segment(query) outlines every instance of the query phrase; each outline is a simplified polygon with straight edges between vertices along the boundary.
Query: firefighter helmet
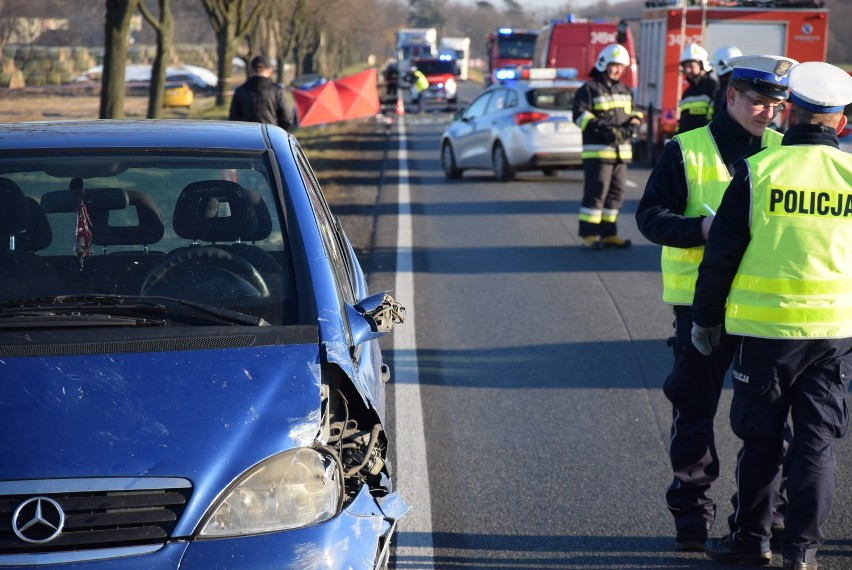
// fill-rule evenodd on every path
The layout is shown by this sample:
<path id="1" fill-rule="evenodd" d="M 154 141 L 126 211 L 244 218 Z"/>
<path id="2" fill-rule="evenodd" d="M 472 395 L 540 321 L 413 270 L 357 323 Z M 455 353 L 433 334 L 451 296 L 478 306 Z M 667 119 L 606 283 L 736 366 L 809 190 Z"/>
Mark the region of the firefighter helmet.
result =
<path id="1" fill-rule="evenodd" d="M 627 49 L 623 46 L 617 43 L 613 43 L 604 47 L 599 54 L 594 66 L 597 71 L 602 72 L 606 70 L 608 64 L 613 63 L 621 64 L 626 66 L 630 66 L 630 58 Z"/>
<path id="2" fill-rule="evenodd" d="M 682 51 L 679 61 L 680 64 L 690 61 L 698 61 L 703 70 L 709 72 L 712 68 L 708 58 L 708 53 L 704 48 L 697 44 L 692 43 L 686 45 Z"/>
<path id="3" fill-rule="evenodd" d="M 728 62 L 731 58 L 743 55 L 740 49 L 734 46 L 723 46 L 714 52 L 711 62 L 715 69 L 718 76 L 725 76 L 733 71 L 733 67 L 729 66 Z"/>

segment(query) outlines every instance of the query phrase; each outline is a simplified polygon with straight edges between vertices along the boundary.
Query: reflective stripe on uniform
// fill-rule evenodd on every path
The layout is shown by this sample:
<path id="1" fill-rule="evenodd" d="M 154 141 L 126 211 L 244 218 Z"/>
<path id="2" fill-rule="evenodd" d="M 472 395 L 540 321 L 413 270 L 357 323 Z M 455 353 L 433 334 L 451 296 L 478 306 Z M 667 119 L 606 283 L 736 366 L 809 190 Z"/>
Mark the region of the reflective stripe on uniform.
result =
<path id="1" fill-rule="evenodd" d="M 602 211 L 601 221 L 609 223 L 616 223 L 619 211 L 618 209 L 610 209 L 604 208 Z"/>
<path id="2" fill-rule="evenodd" d="M 594 119 L 595 115 L 589 111 L 585 111 L 576 118 L 574 122 L 579 126 L 581 130 L 585 130 L 590 121 Z"/>
<path id="3" fill-rule="evenodd" d="M 593 224 L 598 224 L 602 222 L 603 211 L 599 209 L 593 209 L 581 207 L 578 216 L 579 220 L 585 222 Z"/>

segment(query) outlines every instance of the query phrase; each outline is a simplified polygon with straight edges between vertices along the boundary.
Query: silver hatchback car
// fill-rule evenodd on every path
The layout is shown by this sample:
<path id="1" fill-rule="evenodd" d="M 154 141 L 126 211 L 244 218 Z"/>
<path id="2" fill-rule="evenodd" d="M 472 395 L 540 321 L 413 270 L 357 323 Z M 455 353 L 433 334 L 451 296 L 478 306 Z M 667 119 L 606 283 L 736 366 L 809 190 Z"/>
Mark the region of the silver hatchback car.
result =
<path id="1" fill-rule="evenodd" d="M 501 70 L 502 81 L 487 88 L 456 116 L 442 134 L 440 146 L 442 169 L 448 179 L 459 178 L 466 169 L 492 169 L 498 181 L 511 181 L 518 171 L 541 170 L 547 175 L 553 175 L 557 170 L 580 167 L 582 163 L 582 132 L 573 121 L 572 106 L 574 95 L 583 82 L 576 80 L 576 69 L 523 69 L 519 70 Z"/>

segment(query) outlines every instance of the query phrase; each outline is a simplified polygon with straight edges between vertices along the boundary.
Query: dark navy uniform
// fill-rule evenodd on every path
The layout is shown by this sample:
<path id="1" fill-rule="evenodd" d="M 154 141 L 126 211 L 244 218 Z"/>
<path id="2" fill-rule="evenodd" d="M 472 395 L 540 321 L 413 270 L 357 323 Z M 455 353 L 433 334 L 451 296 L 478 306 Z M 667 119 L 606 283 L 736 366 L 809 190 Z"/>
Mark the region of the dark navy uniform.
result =
<path id="1" fill-rule="evenodd" d="M 687 89 L 683 92 L 679 105 L 680 114 L 678 128 L 678 133 L 683 133 L 708 124 L 712 118 L 714 109 L 714 98 L 720 85 L 710 74 L 705 72 L 696 83 L 689 82 Z"/>
<path id="2" fill-rule="evenodd" d="M 716 450 L 713 425 L 725 376 L 735 349 L 735 340 L 724 333 L 719 347 L 706 358 L 692 346 L 690 334 L 693 320 L 690 297 L 682 304 L 673 304 L 674 320 L 674 335 L 667 340 L 674 354 L 674 365 L 664 384 L 664 393 L 671 402 L 673 415 L 669 450 L 673 479 L 666 492 L 667 505 L 674 517 L 679 537 L 692 536 L 700 542 L 715 521 L 716 505 L 707 493 L 719 474 L 719 461 Z M 645 237 L 656 244 L 684 249 L 703 246 L 705 241 L 701 229 L 702 217 L 686 216 L 688 190 L 682 148 L 677 140 L 667 144 L 648 181 L 636 213 L 637 227 Z M 748 132 L 723 109 L 710 123 L 708 127 L 722 160 L 731 174 L 736 160 L 761 148 L 762 140 Z M 782 516 L 778 513 L 776 523 L 782 523 Z"/>
<path id="3" fill-rule="evenodd" d="M 593 70 L 591 79 L 576 92 L 573 104 L 573 118 L 582 130 L 583 149 L 584 191 L 579 217 L 579 233 L 581 237 L 592 236 L 611 237 L 617 235 L 617 220 L 627 185 L 627 164 L 632 161 L 632 138 L 638 130 L 638 125 L 631 124 L 631 117 L 641 117 L 641 113 L 634 112 L 632 93 L 630 89 L 618 81 L 612 81 L 601 71 Z"/>
<path id="4" fill-rule="evenodd" d="M 732 534 L 707 547 L 711 558 L 740 561 L 766 555 L 772 513 L 769 507 L 780 486 L 785 422 L 791 413 L 794 437 L 789 459 L 788 498 L 782 547 L 786 568 L 816 568 L 815 551 L 826 540 L 820 528 L 829 514 L 834 490 L 834 469 L 833 440 L 843 436 L 849 423 L 845 395 L 852 371 L 852 340 L 829 330 L 849 331 L 851 324 L 830 316 L 822 323 L 796 323 L 804 331 L 785 333 L 791 319 L 779 319 L 773 325 L 773 311 L 797 310 L 782 302 L 778 310 L 740 304 L 735 293 L 751 287 L 754 280 L 734 281 L 739 269 L 755 275 L 755 263 L 749 263 L 749 243 L 755 249 L 754 226 L 769 223 L 763 209 L 755 213 L 754 200 L 762 199 L 763 187 L 753 188 L 757 176 L 752 169 L 773 152 L 768 149 L 737 165 L 735 176 L 722 201 L 710 232 L 699 274 L 693 308 L 695 324 L 707 328 L 721 323 L 727 310 L 726 326 L 731 330 L 739 319 L 753 318 L 752 327 L 764 326 L 771 332 L 739 337 L 732 372 L 735 393 L 730 416 L 733 431 L 743 442 L 737 467 L 739 505 L 733 516 L 736 528 Z M 834 129 L 802 123 L 791 128 L 784 136 L 783 146 L 800 145 L 802 149 L 839 146 Z M 745 299 L 788 295 L 799 290 L 794 284 L 798 278 L 780 279 L 785 270 L 780 268 L 776 286 L 770 278 L 763 281 L 767 291 L 745 292 Z M 847 283 L 852 267 L 844 266 L 846 253 L 827 252 L 825 263 L 814 262 Z M 792 187 L 799 187 L 819 170 L 808 175 L 809 164 L 789 163 L 798 180 L 785 180 Z M 827 284 L 824 288 L 800 288 L 808 294 L 828 296 L 826 313 L 832 315 L 831 290 Z M 838 224 L 815 217 L 807 223 L 826 232 L 839 231 Z M 779 259 L 764 261 L 763 269 L 772 264 L 783 265 L 787 248 L 778 246 Z M 807 204 L 799 204 L 791 215 L 799 220 L 808 212 Z M 820 208 L 820 216 L 842 214 L 841 207 Z M 849 161 L 840 151 L 831 159 L 846 164 L 846 176 L 850 176 Z M 794 240 L 808 234 L 769 228 Z M 849 181 L 834 187 L 834 192 L 849 192 Z M 806 307 L 807 314 L 819 314 L 821 304 Z M 771 326 L 783 332 L 772 338 Z M 806 251 L 822 248 L 812 242 Z M 784 187 L 784 181 L 773 180 L 772 184 Z M 803 222 L 773 222 L 778 225 Z"/>

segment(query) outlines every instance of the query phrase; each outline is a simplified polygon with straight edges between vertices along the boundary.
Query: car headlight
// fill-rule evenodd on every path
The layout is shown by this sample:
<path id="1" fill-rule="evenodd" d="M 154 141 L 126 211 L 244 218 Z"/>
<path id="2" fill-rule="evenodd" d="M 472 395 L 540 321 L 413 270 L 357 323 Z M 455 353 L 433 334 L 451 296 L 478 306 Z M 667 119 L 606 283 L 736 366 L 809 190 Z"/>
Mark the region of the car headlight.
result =
<path id="1" fill-rule="evenodd" d="M 328 452 L 306 448 L 299 448 L 279 454 L 255 466 L 244 474 L 238 481 L 214 506 L 202 526 L 199 536 L 203 538 L 214 538 L 263 533 L 303 527 L 319 523 L 334 517 L 340 509 L 342 496 L 342 477 L 340 463 Z"/>
<path id="2" fill-rule="evenodd" d="M 456 81 L 451 78 L 446 81 L 445 86 L 446 91 L 450 93 L 455 93 L 457 86 Z"/>

